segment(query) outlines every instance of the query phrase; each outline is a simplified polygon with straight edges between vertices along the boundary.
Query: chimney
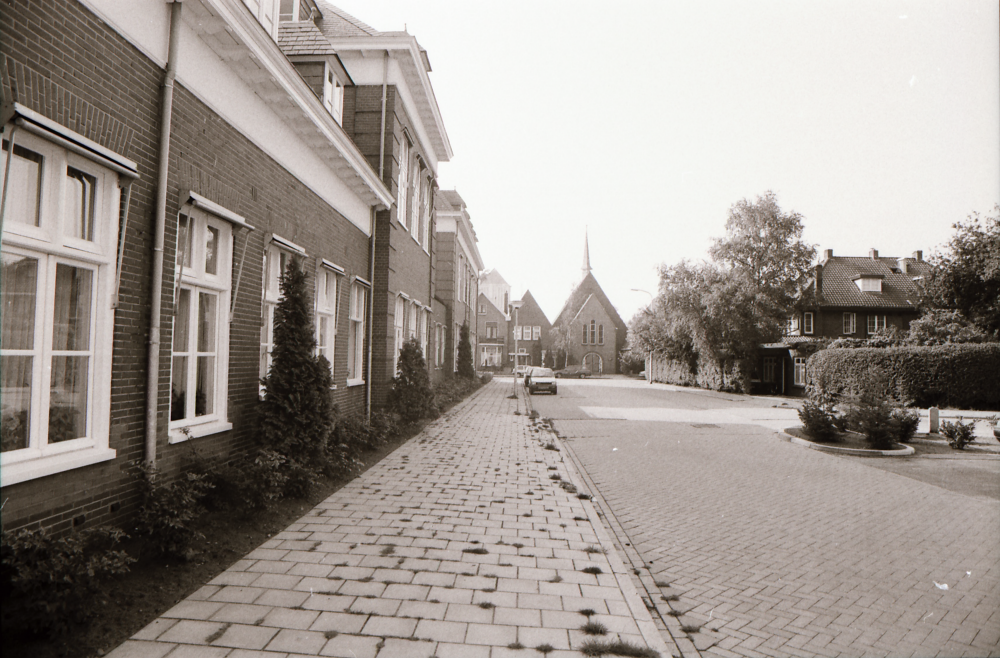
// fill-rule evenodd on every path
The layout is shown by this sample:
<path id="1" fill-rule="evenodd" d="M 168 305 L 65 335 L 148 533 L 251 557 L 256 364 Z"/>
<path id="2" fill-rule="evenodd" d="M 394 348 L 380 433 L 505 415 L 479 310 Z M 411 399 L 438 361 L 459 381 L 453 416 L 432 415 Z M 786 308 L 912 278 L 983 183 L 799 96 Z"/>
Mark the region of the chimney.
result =
<path id="1" fill-rule="evenodd" d="M 833 249 L 825 249 L 823 252 L 823 257 L 824 261 L 827 261 L 833 258 Z"/>
<path id="2" fill-rule="evenodd" d="M 906 258 L 901 257 L 897 259 L 897 265 L 900 272 L 904 274 L 908 274 L 908 262 Z"/>
<path id="3" fill-rule="evenodd" d="M 918 262 L 922 261 L 922 251 L 918 250 L 913 252 L 913 259 Z"/>
<path id="4" fill-rule="evenodd" d="M 879 257 L 878 250 L 873 248 L 871 248 L 869 254 L 871 259 L 876 261 Z"/>

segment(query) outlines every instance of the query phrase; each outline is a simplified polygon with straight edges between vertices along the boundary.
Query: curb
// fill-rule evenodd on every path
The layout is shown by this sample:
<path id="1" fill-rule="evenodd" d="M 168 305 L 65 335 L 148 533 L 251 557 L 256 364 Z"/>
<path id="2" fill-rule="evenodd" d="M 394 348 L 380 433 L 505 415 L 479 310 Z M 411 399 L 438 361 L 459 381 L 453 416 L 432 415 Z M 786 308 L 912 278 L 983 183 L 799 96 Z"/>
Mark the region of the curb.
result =
<path id="1" fill-rule="evenodd" d="M 909 456 L 915 454 L 915 449 L 911 446 L 904 446 L 899 449 L 884 450 L 845 448 L 815 443 L 798 437 L 793 436 L 780 430 L 777 434 L 781 438 L 794 444 L 827 453 L 855 456 L 868 457 L 896 457 Z"/>
<path id="2" fill-rule="evenodd" d="M 567 442 L 550 421 L 552 434 L 557 438 L 567 458 L 563 460 L 573 483 L 579 490 L 590 492 L 592 499 L 582 501 L 621 590 L 647 644 L 651 648 L 660 652 L 663 658 L 701 658 L 700 653 L 690 638 L 680 630 L 681 623 L 677 618 L 669 616 L 664 617 L 654 596 L 641 575 L 632 576 L 637 570 L 634 566 L 631 570 L 625 562 L 635 565 L 635 560 L 626 554 L 625 558 L 620 554 L 631 541 L 616 541 L 618 534 L 611 525 L 612 521 L 621 528 L 596 485 L 589 478 Z M 653 577 L 647 573 L 644 578 L 653 586 Z M 636 584 L 636 580 L 648 596 L 644 597 Z M 668 637 L 676 652 L 668 648 Z M 659 623 L 652 617 L 655 610 Z M 639 566 L 645 568 L 640 559 Z M 657 589 L 656 596 L 661 595 Z"/>
<path id="3" fill-rule="evenodd" d="M 632 580 L 629 570 L 618 551 L 612 538 L 612 532 L 605 524 L 593 500 L 581 499 L 582 503 L 590 522 L 593 527 L 627 605 L 648 648 L 660 653 L 662 658 L 676 658 L 679 652 L 685 658 L 699 658 L 699 653 L 683 652 L 675 640 L 676 653 L 669 649 L 664 638 Z M 559 443 L 564 454 L 562 460 L 569 479 L 579 492 L 588 491 L 594 497 L 601 497 L 595 487 L 591 486 L 582 474 L 575 457 L 553 426 L 550 432 Z"/>

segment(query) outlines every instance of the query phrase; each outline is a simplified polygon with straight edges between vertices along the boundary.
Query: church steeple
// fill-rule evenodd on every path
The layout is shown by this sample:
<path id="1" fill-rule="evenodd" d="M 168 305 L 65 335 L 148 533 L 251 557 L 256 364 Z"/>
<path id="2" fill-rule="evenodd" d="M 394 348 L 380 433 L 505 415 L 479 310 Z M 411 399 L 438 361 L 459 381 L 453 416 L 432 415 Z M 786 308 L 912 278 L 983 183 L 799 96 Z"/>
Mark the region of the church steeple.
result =
<path id="1" fill-rule="evenodd" d="M 585 240 L 583 261 L 582 268 L 582 278 L 585 278 L 591 271 L 589 256 L 589 246 L 586 226 L 585 228 Z"/>

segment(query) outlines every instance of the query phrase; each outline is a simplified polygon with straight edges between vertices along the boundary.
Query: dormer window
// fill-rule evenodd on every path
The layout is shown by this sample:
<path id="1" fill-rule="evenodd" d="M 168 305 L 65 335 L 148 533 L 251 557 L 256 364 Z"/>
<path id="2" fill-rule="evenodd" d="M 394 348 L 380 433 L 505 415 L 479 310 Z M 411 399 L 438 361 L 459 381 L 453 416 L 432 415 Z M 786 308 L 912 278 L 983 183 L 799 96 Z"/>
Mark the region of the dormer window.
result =
<path id="1" fill-rule="evenodd" d="M 343 85 L 339 79 L 335 75 L 333 70 L 328 66 L 326 70 L 326 75 L 323 90 L 323 104 L 334 118 L 338 124 L 342 124 L 343 97 Z"/>
<path id="2" fill-rule="evenodd" d="M 272 38 L 276 38 L 277 26 L 277 0 L 243 0 L 243 2 L 257 20 Z"/>
<path id="3" fill-rule="evenodd" d="M 279 17 L 279 22 L 298 22 L 310 20 L 311 15 L 311 8 L 306 0 L 280 0 Z"/>
<path id="4" fill-rule="evenodd" d="M 873 275 L 862 275 L 854 280 L 860 291 L 865 292 L 882 292 L 882 276 Z"/>

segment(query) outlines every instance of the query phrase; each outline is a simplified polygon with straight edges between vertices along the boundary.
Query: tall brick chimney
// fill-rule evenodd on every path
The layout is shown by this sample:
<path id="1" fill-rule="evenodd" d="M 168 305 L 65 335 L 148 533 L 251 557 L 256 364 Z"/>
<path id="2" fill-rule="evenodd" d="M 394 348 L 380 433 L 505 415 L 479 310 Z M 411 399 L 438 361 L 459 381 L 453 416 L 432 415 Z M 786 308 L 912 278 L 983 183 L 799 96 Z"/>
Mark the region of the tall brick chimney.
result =
<path id="1" fill-rule="evenodd" d="M 832 259 L 833 255 L 833 249 L 825 249 L 823 252 L 823 258 L 824 262 L 829 260 Z"/>
<path id="2" fill-rule="evenodd" d="M 879 257 L 878 250 L 873 248 L 871 248 L 869 254 L 871 259 L 876 261 Z"/>
<path id="3" fill-rule="evenodd" d="M 922 261 L 922 252 L 923 251 L 919 250 L 918 251 L 914 251 L 912 256 L 914 260 L 919 262 Z"/>

